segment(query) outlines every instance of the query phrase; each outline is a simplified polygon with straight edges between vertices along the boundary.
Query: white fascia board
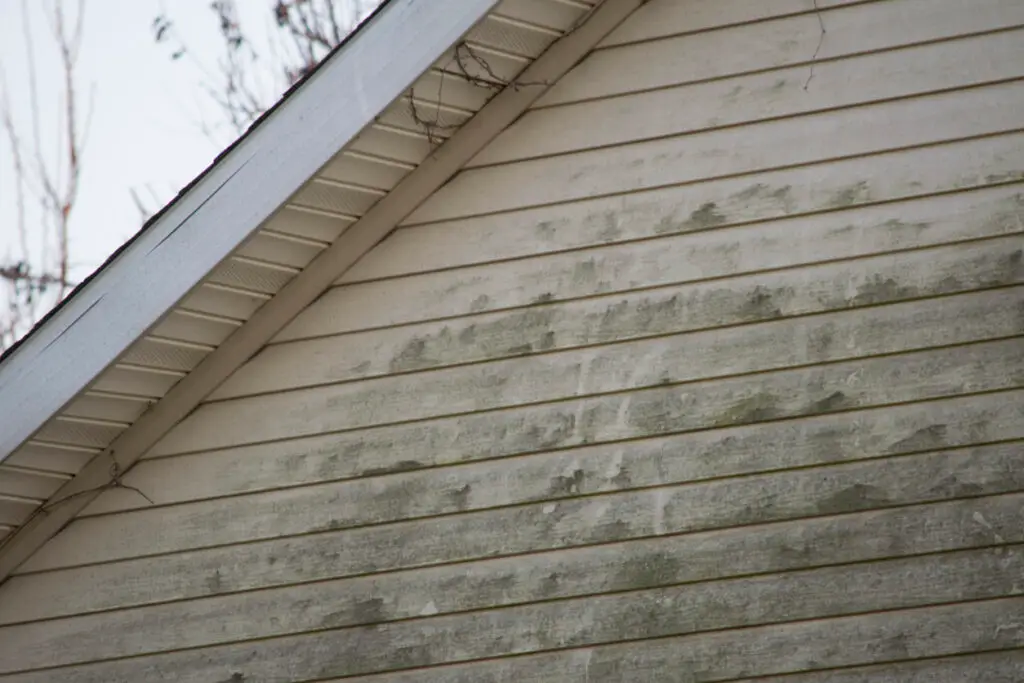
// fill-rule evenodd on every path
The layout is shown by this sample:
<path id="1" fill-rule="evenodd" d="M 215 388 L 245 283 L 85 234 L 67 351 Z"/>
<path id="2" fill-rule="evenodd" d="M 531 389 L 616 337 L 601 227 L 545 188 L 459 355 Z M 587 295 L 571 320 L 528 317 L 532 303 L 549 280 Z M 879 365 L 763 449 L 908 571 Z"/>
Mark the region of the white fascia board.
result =
<path id="1" fill-rule="evenodd" d="M 293 194 L 496 5 L 499 0 L 390 0 L 348 41 L 141 234 L 0 363 L 0 463 L 68 403 L 163 316 Z"/>

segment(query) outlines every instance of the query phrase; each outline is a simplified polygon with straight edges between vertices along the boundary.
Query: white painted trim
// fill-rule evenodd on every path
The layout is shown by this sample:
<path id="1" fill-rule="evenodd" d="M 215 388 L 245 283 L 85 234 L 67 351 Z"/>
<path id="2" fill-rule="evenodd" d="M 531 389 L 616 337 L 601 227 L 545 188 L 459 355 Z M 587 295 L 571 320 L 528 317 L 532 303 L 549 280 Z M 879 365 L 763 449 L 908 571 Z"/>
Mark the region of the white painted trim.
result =
<path id="1" fill-rule="evenodd" d="M 97 497 L 99 488 L 110 483 L 111 463 L 116 461 L 121 472 L 127 471 L 157 441 L 278 332 L 425 200 L 460 170 L 474 156 L 530 106 L 645 0 L 605 0 L 574 30 L 552 45 L 518 77 L 524 83 L 543 84 L 506 87 L 389 193 L 312 262 L 141 417 L 51 497 L 50 501 L 64 501 L 44 514 L 36 514 L 0 546 L 0 583 L 10 574 Z"/>
<path id="2" fill-rule="evenodd" d="M 176 304 L 313 175 L 434 63 L 443 53 L 497 4 L 498 0 L 391 0 L 348 42 L 235 147 L 229 150 L 200 180 L 0 364 L 0 462 L 45 424 Z"/>

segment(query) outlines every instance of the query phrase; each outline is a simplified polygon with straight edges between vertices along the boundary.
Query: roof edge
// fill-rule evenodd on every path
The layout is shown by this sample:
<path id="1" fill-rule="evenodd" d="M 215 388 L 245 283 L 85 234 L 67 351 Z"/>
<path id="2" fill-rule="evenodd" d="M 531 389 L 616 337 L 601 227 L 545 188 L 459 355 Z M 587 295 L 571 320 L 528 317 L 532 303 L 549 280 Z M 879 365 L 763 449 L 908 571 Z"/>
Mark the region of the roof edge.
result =
<path id="1" fill-rule="evenodd" d="M 499 0 L 387 0 L 344 42 L 208 168 L 0 361 L 0 413 L 5 419 L 0 436 L 0 463 L 95 379 L 267 219 L 458 40 L 496 5 Z M 342 101 L 339 91 L 352 96 Z"/>

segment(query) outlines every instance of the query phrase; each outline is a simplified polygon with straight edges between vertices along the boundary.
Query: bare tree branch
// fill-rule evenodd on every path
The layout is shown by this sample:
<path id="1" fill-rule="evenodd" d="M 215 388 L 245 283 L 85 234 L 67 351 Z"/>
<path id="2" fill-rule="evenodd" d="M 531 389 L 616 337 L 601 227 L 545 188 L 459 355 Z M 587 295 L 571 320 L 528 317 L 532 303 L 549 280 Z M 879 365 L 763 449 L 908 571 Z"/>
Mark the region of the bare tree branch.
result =
<path id="1" fill-rule="evenodd" d="M 222 54 L 214 71 L 200 67 L 205 79 L 203 88 L 237 134 L 245 131 L 252 122 L 265 112 L 287 88 L 308 74 L 348 33 L 363 14 L 380 0 L 268 0 L 270 37 L 266 49 L 270 58 L 264 58 L 255 47 L 248 28 L 243 28 L 239 20 L 235 0 L 215 0 L 210 6 L 217 22 L 222 41 Z M 153 21 L 154 38 L 157 42 L 173 44 L 172 59 L 192 54 L 181 37 L 176 34 L 174 24 L 165 12 Z"/>
<path id="2" fill-rule="evenodd" d="M 0 70 L 0 138 L 12 151 L 0 160 L 12 170 L 16 245 L 0 262 L 0 288 L 4 304 L 0 309 L 0 348 L 6 347 L 30 329 L 42 311 L 60 301 L 72 289 L 70 252 L 73 220 L 79 197 L 83 155 L 93 114 L 94 90 L 83 96 L 78 87 L 77 65 L 84 35 L 85 0 L 21 0 L 25 59 L 18 69 L 26 75 L 26 94 L 14 99 Z M 305 76 L 354 28 L 356 21 L 380 0 L 266 0 L 269 40 L 253 42 L 250 28 L 241 26 L 236 0 L 214 0 L 210 4 L 221 38 L 221 51 L 211 68 L 189 50 L 165 11 L 155 18 L 152 28 L 156 42 L 170 47 L 172 60 L 186 59 L 200 70 L 203 91 L 224 115 L 224 121 L 236 134 L 243 132 L 290 86 Z M 42 11 L 48 31 L 43 36 L 56 51 L 60 73 L 57 79 L 40 73 L 35 51 L 42 39 L 31 19 L 31 11 Z M 148 202 L 137 189 L 128 190 L 143 221 L 153 214 Z M 41 105 L 52 88 L 56 93 L 58 116 L 51 118 Z M 204 120 L 200 128 L 212 138 L 215 126 Z M 153 188 L 146 189 L 158 205 Z M 477 61 L 477 55 L 464 55 L 469 60 Z"/>
<path id="3" fill-rule="evenodd" d="M 84 145 L 92 112 L 91 97 L 83 125 L 80 116 L 76 71 L 83 36 L 85 1 L 79 0 L 73 22 L 59 0 L 51 0 L 42 10 L 59 57 L 60 76 L 57 81 L 59 112 L 55 122 L 57 131 L 50 141 L 54 147 L 46 147 L 41 131 L 44 125 L 39 104 L 40 77 L 35 57 L 34 33 L 29 16 L 30 3 L 24 0 L 21 7 L 26 50 L 24 71 L 27 82 L 28 136 L 18 130 L 9 87 L 0 70 L 0 113 L 7 144 L 11 148 L 10 163 L 14 178 L 15 216 L 19 253 L 0 262 L 0 274 L 6 306 L 0 319 L 0 348 L 10 345 L 29 329 L 44 306 L 48 308 L 62 300 L 74 285 L 70 278 L 70 232 L 72 215 L 78 198 Z M 30 197 L 40 209 L 37 225 L 26 209 Z M 38 253 L 33 251 L 33 236 L 38 242 Z M 53 162 L 47 162 L 48 153 L 53 154 Z M 30 142 L 30 152 L 26 153 L 26 141 Z"/>

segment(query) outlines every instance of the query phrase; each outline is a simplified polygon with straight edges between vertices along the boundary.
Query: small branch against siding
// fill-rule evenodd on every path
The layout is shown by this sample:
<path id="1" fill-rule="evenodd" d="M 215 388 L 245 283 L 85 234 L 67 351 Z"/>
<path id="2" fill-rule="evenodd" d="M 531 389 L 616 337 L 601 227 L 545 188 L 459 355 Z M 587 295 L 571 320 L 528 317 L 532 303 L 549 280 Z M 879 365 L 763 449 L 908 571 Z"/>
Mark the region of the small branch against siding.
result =
<path id="1" fill-rule="evenodd" d="M 99 486 L 72 493 L 64 497 L 49 502 L 39 508 L 39 512 L 47 513 L 54 508 L 75 498 L 89 494 L 102 492 L 108 490 L 118 488 L 129 490 L 144 498 L 151 505 L 155 505 L 155 501 L 139 488 L 122 482 L 123 473 L 120 464 L 116 459 L 112 451 L 107 451 L 107 455 L 112 460 L 109 472 L 110 480 Z"/>
<path id="2" fill-rule="evenodd" d="M 510 81 L 505 80 L 496 74 L 486 59 L 477 51 L 473 49 L 469 43 L 462 41 L 454 48 L 454 61 L 460 72 L 467 80 L 476 85 L 494 90 L 500 90 L 510 85 L 517 90 L 522 87 L 533 86 L 546 86 L 550 84 L 542 81 L 521 81 L 517 79 Z M 471 73 L 470 64 L 475 64 L 487 74 L 488 79 Z"/>
<path id="3" fill-rule="evenodd" d="M 437 106 L 433 116 L 421 114 L 420 109 L 416 102 L 415 88 L 411 88 L 409 92 L 409 104 L 411 117 L 416 125 L 423 129 L 431 146 L 436 146 L 443 142 L 443 136 L 440 131 L 451 131 L 459 127 L 455 124 L 441 124 L 441 106 L 444 81 L 444 72 L 441 73 L 438 95 L 436 102 Z"/>
<path id="4" fill-rule="evenodd" d="M 436 109 L 433 115 L 425 114 L 421 105 L 417 105 L 414 88 L 409 91 L 410 112 L 414 122 L 426 133 L 429 143 L 435 146 L 443 142 L 443 137 L 439 133 L 443 131 L 453 131 L 459 128 L 461 124 L 445 124 L 441 122 L 442 96 L 447 70 L 453 67 L 464 80 L 473 85 L 496 93 L 510 86 L 517 90 L 522 87 L 537 86 L 547 86 L 551 84 L 544 81 L 521 81 L 517 79 L 509 80 L 501 78 L 483 56 L 466 41 L 461 41 L 454 47 L 452 59 L 441 69 L 437 96 L 435 101 Z"/>
<path id="5" fill-rule="evenodd" d="M 74 492 L 56 500 L 52 500 L 36 509 L 32 513 L 22 524 L 22 529 L 39 516 L 46 515 L 51 511 L 65 503 L 89 494 L 100 493 L 107 490 L 119 488 L 131 491 L 139 495 L 151 505 L 156 505 L 155 501 L 139 488 L 123 482 L 122 477 L 124 473 L 112 450 L 104 452 L 111 461 L 109 472 L 110 479 L 102 485 Z M 18 535 L 13 532 L 0 540 L 0 551 Z M 65 522 L 64 526 L 70 523 L 74 517 Z"/>
<path id="6" fill-rule="evenodd" d="M 803 87 L 804 91 L 808 90 L 809 85 L 814 76 L 814 71 L 816 62 L 824 41 L 826 30 L 821 11 L 818 4 L 818 0 L 813 0 L 814 10 L 820 28 L 817 45 L 811 58 L 808 77 Z"/>

